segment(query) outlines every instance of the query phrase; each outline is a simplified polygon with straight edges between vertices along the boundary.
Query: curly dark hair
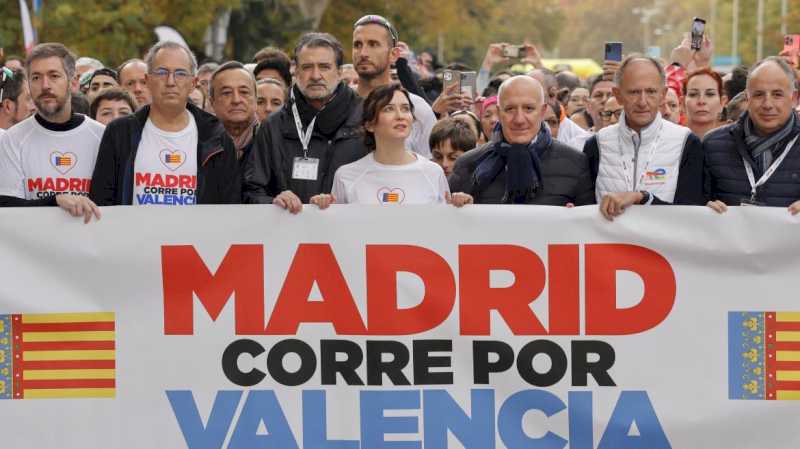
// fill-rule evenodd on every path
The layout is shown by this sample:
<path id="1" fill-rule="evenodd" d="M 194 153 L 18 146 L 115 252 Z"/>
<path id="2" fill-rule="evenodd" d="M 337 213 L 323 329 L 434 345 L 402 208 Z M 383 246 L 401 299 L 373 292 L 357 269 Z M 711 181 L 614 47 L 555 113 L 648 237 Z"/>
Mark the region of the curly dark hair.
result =
<path id="1" fill-rule="evenodd" d="M 375 137 L 373 132 L 367 130 L 366 126 L 377 122 L 378 116 L 383 108 L 391 102 L 396 91 L 402 92 L 408 99 L 412 116 L 414 115 L 414 106 L 411 100 L 409 92 L 398 83 L 393 83 L 388 85 L 378 87 L 369 94 L 363 104 L 362 125 L 365 145 L 369 151 L 374 151 L 376 147 Z"/>

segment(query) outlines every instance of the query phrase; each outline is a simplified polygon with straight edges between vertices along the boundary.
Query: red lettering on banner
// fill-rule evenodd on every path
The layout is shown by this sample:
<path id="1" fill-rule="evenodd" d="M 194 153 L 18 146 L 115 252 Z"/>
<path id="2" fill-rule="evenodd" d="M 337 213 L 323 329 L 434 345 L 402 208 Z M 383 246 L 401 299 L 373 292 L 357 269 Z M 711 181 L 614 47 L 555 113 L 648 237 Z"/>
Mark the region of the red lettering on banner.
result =
<path id="1" fill-rule="evenodd" d="M 43 187 L 43 182 L 42 178 L 30 179 L 30 177 L 27 181 L 28 187 L 28 191 L 32 192 L 33 191 L 40 191 L 44 190 Z"/>
<path id="2" fill-rule="evenodd" d="M 268 334 L 296 334 L 300 323 L 331 323 L 338 334 L 365 334 L 366 331 L 358 309 L 330 245 L 324 244 L 302 244 L 299 245 L 277 300 L 266 330 Z M 321 300 L 309 301 L 309 297 L 315 281 L 322 296 Z"/>
<path id="3" fill-rule="evenodd" d="M 585 246 L 586 298 L 586 335 L 629 335 L 643 332 L 657 326 L 668 316 L 674 304 L 676 292 L 676 280 L 670 264 L 663 256 L 647 248 L 635 245 L 617 244 L 590 244 Z M 643 299 L 636 306 L 618 310 L 616 303 L 616 271 L 630 271 L 641 277 L 644 287 Z"/>
<path id="4" fill-rule="evenodd" d="M 529 306 L 542 292 L 545 286 L 545 268 L 540 258 L 532 251 L 523 247 L 511 245 L 460 245 L 459 252 L 460 325 L 462 335 L 490 335 L 490 312 L 495 309 L 503 318 L 515 335 L 542 335 L 548 333 Z M 506 270 L 512 272 L 515 278 L 514 282 L 510 287 L 494 288 L 490 287 L 490 274 L 491 270 Z"/>
<path id="5" fill-rule="evenodd" d="M 570 245 L 548 245 L 548 303 L 549 307 L 548 326 L 550 335 L 580 335 L 580 270 L 579 266 L 580 258 L 578 244 Z"/>
<path id="6" fill-rule="evenodd" d="M 455 282 L 452 269 L 440 255 L 429 249 L 407 245 L 366 245 L 367 327 L 332 250 L 328 244 L 299 244 L 265 329 L 264 264 L 263 245 L 232 245 L 216 272 L 212 274 L 193 246 L 162 246 L 162 261 L 165 335 L 193 335 L 193 294 L 197 297 L 212 320 L 216 321 L 224 307 L 234 294 L 235 331 L 237 335 L 296 334 L 301 323 L 330 323 L 338 334 L 408 335 L 431 330 L 446 320 L 455 306 Z M 535 251 L 516 245 L 459 245 L 459 315 L 461 335 L 491 335 L 491 311 L 497 311 L 515 335 L 580 335 L 580 254 L 578 245 L 548 245 L 548 271 Z M 663 256 L 647 248 L 624 244 L 589 244 L 585 247 L 585 335 L 624 335 L 640 333 L 656 327 L 669 315 L 675 301 L 676 281 L 671 265 Z M 645 294 L 637 306 L 617 309 L 617 271 L 630 271 L 642 278 Z M 408 308 L 398 308 L 397 272 L 410 272 L 420 277 L 425 287 L 423 299 L 418 305 Z M 530 306 L 548 285 L 548 332 Z M 490 277 L 492 270 L 506 270 L 514 274 L 514 283 L 506 287 L 490 287 Z M 308 298 L 315 282 L 323 298 Z"/>
<path id="7" fill-rule="evenodd" d="M 420 333 L 434 328 L 447 319 L 455 303 L 455 282 L 452 271 L 446 261 L 438 254 L 428 249 L 416 246 L 404 245 L 367 245 L 366 249 L 368 314 L 368 327 L 370 335 L 404 335 Z M 397 272 L 407 272 L 415 274 L 421 278 L 424 284 L 424 296 L 420 304 L 410 308 L 399 308 L 397 302 Z"/>
<path id="8" fill-rule="evenodd" d="M 235 331 L 237 335 L 254 335 L 263 333 L 264 321 L 264 280 L 263 245 L 232 245 L 228 251 L 216 272 L 212 274 L 193 246 L 161 246 L 164 301 L 164 335 L 193 335 L 193 295 L 195 293 L 212 320 L 216 320 L 231 296 L 235 293 Z"/>

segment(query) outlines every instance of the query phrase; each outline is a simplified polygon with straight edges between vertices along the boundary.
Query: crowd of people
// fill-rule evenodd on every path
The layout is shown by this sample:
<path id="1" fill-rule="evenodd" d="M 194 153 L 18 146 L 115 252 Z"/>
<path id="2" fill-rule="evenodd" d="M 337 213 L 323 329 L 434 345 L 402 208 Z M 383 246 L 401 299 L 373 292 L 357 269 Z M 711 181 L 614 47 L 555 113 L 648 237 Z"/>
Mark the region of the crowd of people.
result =
<path id="1" fill-rule="evenodd" d="M 414 54 L 388 19 L 370 14 L 353 23 L 351 64 L 345 64 L 344 48 L 336 37 L 322 32 L 305 33 L 290 55 L 270 46 L 259 51 L 250 62 L 198 63 L 191 50 L 175 42 L 158 42 L 140 59 L 129 59 L 114 69 L 89 56 L 77 57 L 62 43 L 37 44 L 25 58 L 10 56 L 3 62 L 0 90 L 0 206 L 57 206 L 86 221 L 100 217 L 100 205 L 274 204 L 296 214 L 310 203 L 324 210 L 332 204 L 530 204 L 568 207 L 597 204 L 602 215 L 612 221 L 631 205 L 699 205 L 723 213 L 728 206 L 751 205 L 786 207 L 792 215 L 800 212 L 800 155 L 796 63 L 790 58 L 775 55 L 723 74 L 711 68 L 713 46 L 707 36 L 695 50 L 688 37 L 673 50 L 668 61 L 634 53 L 619 61 L 604 61 L 602 73 L 584 80 L 567 68 L 546 69 L 536 46 L 491 43 L 477 72 L 458 62 L 441 67 L 429 53 Z M 475 83 L 448 84 L 441 79 L 454 73 Z"/>

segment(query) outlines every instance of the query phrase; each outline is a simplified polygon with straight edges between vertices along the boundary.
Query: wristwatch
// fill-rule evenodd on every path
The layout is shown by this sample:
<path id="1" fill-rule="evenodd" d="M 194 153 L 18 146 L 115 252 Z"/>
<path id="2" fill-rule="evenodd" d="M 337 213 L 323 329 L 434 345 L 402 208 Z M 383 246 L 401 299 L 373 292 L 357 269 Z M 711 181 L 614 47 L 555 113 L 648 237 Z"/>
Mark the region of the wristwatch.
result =
<path id="1" fill-rule="evenodd" d="M 651 194 L 647 191 L 645 190 L 641 190 L 643 191 L 638 192 L 642 194 L 642 198 L 638 204 L 643 205 L 648 204 L 651 198 Z"/>

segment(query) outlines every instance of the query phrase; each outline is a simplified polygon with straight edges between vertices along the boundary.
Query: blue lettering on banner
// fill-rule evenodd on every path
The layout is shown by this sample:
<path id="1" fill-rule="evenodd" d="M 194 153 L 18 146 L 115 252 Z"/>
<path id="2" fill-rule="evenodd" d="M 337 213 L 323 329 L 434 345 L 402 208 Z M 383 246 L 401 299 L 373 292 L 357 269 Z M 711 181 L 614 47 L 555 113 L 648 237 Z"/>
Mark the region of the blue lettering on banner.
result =
<path id="1" fill-rule="evenodd" d="M 360 390 L 360 440 L 328 440 L 327 435 L 326 391 L 322 390 L 303 390 L 302 395 L 302 449 L 443 449 L 447 449 L 448 432 L 458 439 L 465 449 L 494 448 L 497 434 L 508 449 L 564 449 L 569 444 L 569 449 L 594 449 L 592 391 L 569 392 L 567 403 L 549 391 L 536 389 L 519 391 L 506 398 L 495 414 L 495 391 L 490 389 L 472 389 L 470 393 L 471 411 L 464 410 L 446 390 Z M 187 390 L 165 391 L 188 449 L 223 449 L 226 437 L 232 435 L 226 449 L 244 449 L 256 447 L 267 449 L 299 449 L 298 441 L 273 390 L 250 390 L 245 396 L 243 391 L 218 391 L 205 424 L 202 419 L 192 392 Z M 672 449 L 669 442 L 646 391 L 622 391 L 596 449 Z M 551 431 L 538 438 L 529 437 L 523 428 L 523 418 L 526 412 L 536 409 L 549 418 L 566 410 L 568 415 L 568 439 Z M 385 441 L 386 434 L 419 434 L 420 420 L 424 431 L 424 441 Z M 386 410 L 422 410 L 421 416 L 386 416 Z M 240 401 L 244 401 L 240 415 L 235 417 Z M 639 433 L 631 436 L 634 423 Z M 267 433 L 258 432 L 262 424 Z"/>

